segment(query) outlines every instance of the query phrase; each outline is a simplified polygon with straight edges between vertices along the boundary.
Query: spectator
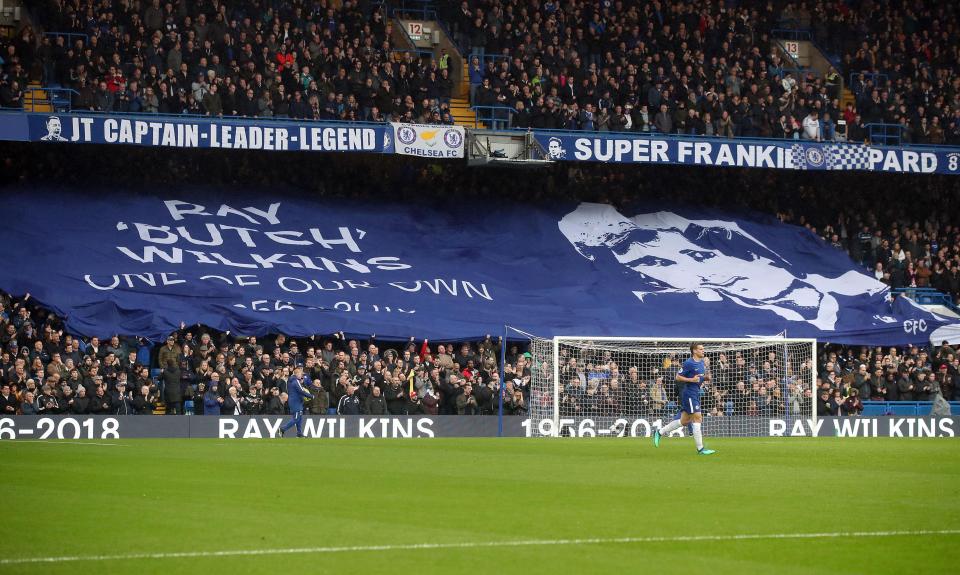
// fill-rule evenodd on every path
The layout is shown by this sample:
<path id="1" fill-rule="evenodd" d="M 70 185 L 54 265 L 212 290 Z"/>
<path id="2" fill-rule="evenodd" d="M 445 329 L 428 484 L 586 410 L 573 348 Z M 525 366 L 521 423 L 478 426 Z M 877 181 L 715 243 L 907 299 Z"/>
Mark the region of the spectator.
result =
<path id="1" fill-rule="evenodd" d="M 802 122 L 803 132 L 803 138 L 808 140 L 821 141 L 822 139 L 822 131 L 821 124 L 818 118 L 818 111 L 812 110 L 807 115 Z"/>
<path id="2" fill-rule="evenodd" d="M 111 413 L 115 415 L 132 415 L 136 414 L 136 409 L 132 398 L 127 389 L 126 382 L 121 381 L 117 383 L 116 389 L 112 392 L 110 400 L 111 402 Z"/>
<path id="3" fill-rule="evenodd" d="M 19 411 L 23 415 L 39 415 L 39 408 L 35 400 L 34 393 L 30 391 L 26 391 L 23 395 Z"/>
<path id="4" fill-rule="evenodd" d="M 19 406 L 16 396 L 12 394 L 10 385 L 5 382 L 0 387 L 0 413 L 5 416 L 15 415 Z"/>
<path id="5" fill-rule="evenodd" d="M 219 384 L 216 380 L 212 380 L 209 386 L 204 394 L 202 399 L 203 403 L 203 415 L 214 415 L 219 416 L 221 412 L 221 406 L 224 402 L 224 398 L 219 395 Z"/>
<path id="6" fill-rule="evenodd" d="M 357 387 L 353 381 L 348 381 L 345 387 L 345 394 L 340 398 L 337 409 L 337 415 L 361 415 L 361 406 L 359 398 L 355 394 Z M 398 413 L 402 413 L 402 410 L 398 410 Z"/>
<path id="7" fill-rule="evenodd" d="M 658 132 L 665 134 L 673 133 L 673 120 L 668 110 L 667 104 L 661 104 L 658 112 L 654 118 L 654 126 Z"/>
<path id="8" fill-rule="evenodd" d="M 153 406 L 157 403 L 158 399 L 157 395 L 152 391 L 150 385 L 144 384 L 139 389 L 139 393 L 133 397 L 133 409 L 137 415 L 148 415 L 153 413 Z"/>
<path id="9" fill-rule="evenodd" d="M 182 414 L 183 392 L 181 388 L 181 379 L 182 373 L 175 360 L 167 358 L 166 366 L 162 372 L 164 392 L 164 397 L 166 405 L 166 413 L 170 415 Z M 168 337 L 168 345 L 170 340 Z"/>

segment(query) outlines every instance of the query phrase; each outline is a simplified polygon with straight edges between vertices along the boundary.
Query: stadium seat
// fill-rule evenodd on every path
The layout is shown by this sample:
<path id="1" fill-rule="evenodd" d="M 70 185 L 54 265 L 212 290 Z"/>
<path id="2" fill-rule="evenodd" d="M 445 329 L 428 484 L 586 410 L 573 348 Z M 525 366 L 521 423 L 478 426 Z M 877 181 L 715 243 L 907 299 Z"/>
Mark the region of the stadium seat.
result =
<path id="1" fill-rule="evenodd" d="M 889 405 L 891 415 L 904 416 L 913 416 L 917 415 L 917 402 L 890 402 Z"/>
<path id="2" fill-rule="evenodd" d="M 882 402 L 864 402 L 864 408 L 861 414 L 863 416 L 882 416 L 887 414 L 888 406 Z"/>

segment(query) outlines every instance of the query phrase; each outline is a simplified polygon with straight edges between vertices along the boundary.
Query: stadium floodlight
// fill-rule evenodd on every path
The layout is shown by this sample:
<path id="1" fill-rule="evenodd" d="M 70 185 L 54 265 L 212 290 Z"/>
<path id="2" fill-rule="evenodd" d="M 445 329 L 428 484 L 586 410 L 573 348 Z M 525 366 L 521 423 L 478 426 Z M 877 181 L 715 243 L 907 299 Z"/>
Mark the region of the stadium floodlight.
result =
<path id="1" fill-rule="evenodd" d="M 551 339 L 531 337 L 531 366 L 528 436 L 647 436 L 672 420 L 678 411 L 679 384 L 674 379 L 684 360 L 690 356 L 690 344 L 704 344 L 710 380 L 702 385 L 701 398 L 705 435 L 715 437 L 760 436 L 769 434 L 770 420 L 781 420 L 789 430 L 795 422 L 812 423 L 816 419 L 814 389 L 816 376 L 815 357 L 816 341 L 812 339 L 765 338 L 706 339 L 599 337 L 558 337 Z"/>

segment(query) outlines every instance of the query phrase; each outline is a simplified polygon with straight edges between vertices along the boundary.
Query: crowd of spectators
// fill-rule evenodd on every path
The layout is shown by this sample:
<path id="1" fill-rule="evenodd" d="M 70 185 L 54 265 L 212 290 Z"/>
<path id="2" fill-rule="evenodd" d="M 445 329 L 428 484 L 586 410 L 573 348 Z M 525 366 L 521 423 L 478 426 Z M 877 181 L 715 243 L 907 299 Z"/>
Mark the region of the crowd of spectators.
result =
<path id="1" fill-rule="evenodd" d="M 281 334 L 265 338 L 236 337 L 198 326 L 185 326 L 157 347 L 135 337 L 79 338 L 65 332 L 62 320 L 47 310 L 31 305 L 29 295 L 16 300 L 0 291 L 0 411 L 5 415 L 97 414 L 144 415 L 160 410 L 169 415 L 282 415 L 288 413 L 287 389 L 292 377 L 302 375 L 313 398 L 306 406 L 310 414 L 379 415 L 490 415 L 499 412 L 500 366 L 500 339 L 488 336 L 480 342 L 462 342 L 433 345 L 429 342 L 380 342 L 372 335 L 364 341 L 347 338 L 342 332 L 325 337 L 289 338 Z M 526 415 L 530 376 L 530 358 L 512 345 L 505 366 L 504 414 Z M 343 396 L 356 396 L 357 402 L 340 402 Z M 354 411 L 343 405 L 358 405 Z"/>
<path id="2" fill-rule="evenodd" d="M 393 120 L 452 125 L 449 107 L 452 86 L 449 55 L 422 58 L 415 52 L 396 50 L 391 38 L 393 25 L 381 6 L 366 1 L 262 2 L 161 0 L 83 2 L 79 0 L 49 0 L 34 10 L 45 30 L 64 34 L 36 38 L 31 27 L 24 28 L 16 41 L 2 43 L 10 93 L 0 91 L 3 106 L 17 106 L 14 91 L 21 90 L 35 64 L 47 85 L 74 89 L 73 109 L 109 112 L 155 113 L 383 122 Z"/>
<path id="3" fill-rule="evenodd" d="M 306 406 L 310 414 L 427 415 L 492 415 L 498 413 L 501 339 L 488 336 L 480 341 L 432 345 L 429 341 L 379 342 L 373 334 L 367 340 L 349 339 L 342 332 L 323 337 L 238 337 L 197 326 L 184 326 L 156 347 L 135 337 L 81 338 L 65 333 L 62 319 L 42 308 L 31 305 L 29 296 L 17 299 L 0 292 L 0 409 L 3 415 L 101 414 L 287 415 L 287 388 L 292 377 L 303 375 L 314 398 Z M 759 349 L 707 354 L 710 380 L 703 385 L 702 406 L 707 417 L 752 416 L 767 417 L 802 416 L 810 413 L 815 400 L 818 415 L 859 415 L 865 402 L 960 400 L 960 355 L 947 344 L 935 348 L 820 346 L 815 390 L 810 387 L 812 362 L 786 365 L 782 350 Z M 567 417 L 670 417 L 676 410 L 678 390 L 674 379 L 685 355 L 665 354 L 650 365 L 650 358 L 593 349 L 562 348 L 560 361 L 560 415 Z M 530 393 L 535 358 L 515 344 L 506 351 L 504 414 L 525 416 L 529 410 L 552 411 L 553 392 Z M 541 390 L 551 389 L 552 368 L 548 362 L 540 363 Z M 357 396 L 356 411 L 344 408 L 343 396 Z"/>
<path id="4" fill-rule="evenodd" d="M 510 106 L 512 126 L 599 131 L 631 131 L 743 137 L 838 139 L 837 121 L 844 120 L 849 141 L 865 141 L 868 123 L 903 124 L 906 142 L 960 145 L 960 85 L 956 5 L 933 1 L 883 3 L 846 0 L 806 2 L 694 2 L 627 0 L 600 3 L 515 0 L 463 1 L 459 10 L 447 13 L 470 56 L 470 89 L 476 104 Z M 773 47 L 774 28 L 807 29 L 828 55 L 836 55 L 841 70 L 830 68 L 823 76 L 802 68 Z M 851 73 L 858 73 L 852 86 L 856 104 L 842 107 L 840 89 Z"/>
<path id="5" fill-rule="evenodd" d="M 458 26 L 468 37 L 471 52 L 469 68 L 474 102 L 483 105 L 505 105 L 515 108 L 510 124 L 522 128 L 652 132 L 743 137 L 801 137 L 804 119 L 818 112 L 825 127 L 840 117 L 839 78 L 835 73 L 825 78 L 795 70 L 795 65 L 783 59 L 772 46 L 770 33 L 782 15 L 771 4 L 747 2 L 734 7 L 714 2 L 667 2 L 625 1 L 596 4 L 585 2 L 558 3 L 509 0 L 501 2 L 475 2 L 472 10 L 464 9 Z"/>
<path id="6" fill-rule="evenodd" d="M 863 401 L 934 401 L 941 399 L 948 401 L 960 401 L 960 357 L 954 347 L 944 344 L 931 350 L 914 346 L 903 348 L 894 347 L 884 348 L 879 347 L 833 346 L 821 352 L 817 378 L 817 415 L 859 415 L 863 409 Z"/>
<path id="7" fill-rule="evenodd" d="M 611 352 L 580 348 L 561 348 L 560 389 L 560 416 L 577 417 L 612 417 L 671 418 L 677 413 L 680 390 L 675 378 L 688 354 L 684 353 L 667 353 L 653 357 L 626 351 L 619 351 L 615 357 Z M 785 365 L 782 350 L 748 349 L 720 353 L 708 352 L 705 361 L 710 378 L 701 386 L 701 402 L 704 415 L 708 417 L 748 416 L 781 418 L 788 414 L 801 416 L 812 412 L 811 362 L 802 362 L 798 365 Z M 552 403 L 552 396 L 532 398 L 534 408 L 548 408 Z"/>
<path id="8" fill-rule="evenodd" d="M 516 128 L 657 132 L 720 136 L 866 140 L 870 123 L 901 124 L 903 142 L 960 145 L 960 45 L 957 6 L 934 0 L 883 3 L 866 0 L 696 2 L 634 0 L 557 2 L 552 0 L 465 0 L 432 5 L 468 60 L 471 100 L 474 105 L 510 107 L 492 114 Z M 31 71 L 39 69 L 48 84 L 76 89 L 73 106 L 87 110 L 335 120 L 453 122 L 448 105 L 453 90 L 450 54 L 421 57 L 393 46 L 393 23 L 383 5 L 365 0 L 264 2 L 160 0 L 83 2 L 79 0 L 48 0 L 33 10 L 45 30 L 86 36 L 38 36 L 27 26 L 12 40 L 1 42 L 0 106 L 17 106 Z M 823 52 L 839 65 L 823 75 L 802 68 L 774 47 L 775 29 L 807 30 Z M 841 87 L 847 84 L 856 102 L 841 107 Z"/>
<path id="9" fill-rule="evenodd" d="M 953 347 L 945 344 L 931 350 L 914 346 L 881 348 L 829 345 L 818 347 L 817 370 L 814 387 L 810 385 L 812 364 L 809 360 L 787 363 L 783 351 L 759 348 L 708 353 L 705 360 L 711 378 L 702 385 L 701 401 L 704 415 L 708 417 L 748 416 L 781 418 L 810 416 L 814 405 L 819 416 L 853 416 L 863 412 L 863 401 L 960 401 L 960 356 Z M 687 354 L 667 353 L 653 357 L 626 351 L 618 352 L 615 357 L 608 351 L 580 348 L 561 348 L 560 391 L 560 415 L 566 417 L 613 417 L 670 418 L 677 412 L 680 389 L 674 380 Z M 552 412 L 552 392 L 531 397 L 533 411 Z"/>

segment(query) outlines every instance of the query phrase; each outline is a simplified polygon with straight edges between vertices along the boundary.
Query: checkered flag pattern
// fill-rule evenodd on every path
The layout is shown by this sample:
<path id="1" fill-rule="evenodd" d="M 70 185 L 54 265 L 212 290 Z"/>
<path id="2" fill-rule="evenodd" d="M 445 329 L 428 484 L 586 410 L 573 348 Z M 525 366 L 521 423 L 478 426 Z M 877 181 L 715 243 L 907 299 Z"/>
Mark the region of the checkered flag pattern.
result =
<path id="1" fill-rule="evenodd" d="M 826 163 L 827 170 L 868 170 L 871 168 L 870 159 L 870 150 L 866 145 L 853 144 L 848 145 L 835 145 L 825 147 Z"/>
<path id="2" fill-rule="evenodd" d="M 801 144 L 793 144 L 791 147 L 792 162 L 794 169 L 808 169 L 804 148 Z"/>

